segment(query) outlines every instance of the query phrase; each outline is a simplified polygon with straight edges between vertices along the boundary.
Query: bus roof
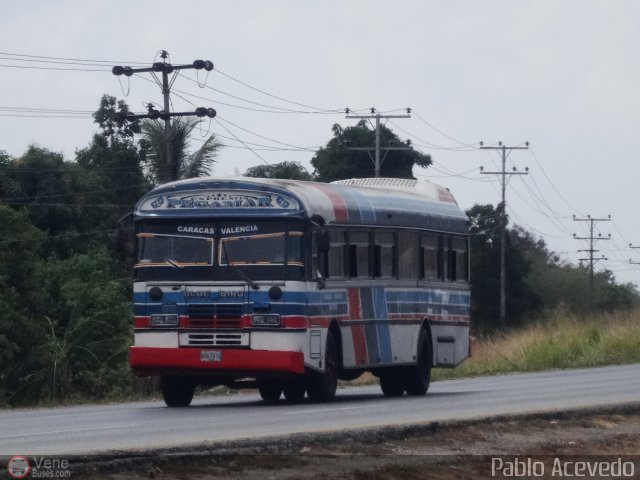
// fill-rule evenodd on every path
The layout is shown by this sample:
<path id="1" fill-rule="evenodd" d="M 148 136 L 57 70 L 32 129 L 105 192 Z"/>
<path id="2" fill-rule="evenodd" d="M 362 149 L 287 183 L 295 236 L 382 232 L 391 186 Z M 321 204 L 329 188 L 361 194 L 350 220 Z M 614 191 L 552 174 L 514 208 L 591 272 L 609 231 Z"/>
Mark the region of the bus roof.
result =
<path id="1" fill-rule="evenodd" d="M 225 178 L 202 177 L 173 182 L 159 186 L 141 198 L 134 211 L 135 220 L 155 218 L 218 218 L 277 217 L 309 219 L 319 215 L 327 224 L 368 225 L 421 228 L 456 233 L 467 233 L 467 219 L 448 190 L 428 181 L 390 178 L 368 178 L 343 180 L 331 183 L 322 183 L 281 179 L 267 179 L 244 177 L 229 177 Z"/>

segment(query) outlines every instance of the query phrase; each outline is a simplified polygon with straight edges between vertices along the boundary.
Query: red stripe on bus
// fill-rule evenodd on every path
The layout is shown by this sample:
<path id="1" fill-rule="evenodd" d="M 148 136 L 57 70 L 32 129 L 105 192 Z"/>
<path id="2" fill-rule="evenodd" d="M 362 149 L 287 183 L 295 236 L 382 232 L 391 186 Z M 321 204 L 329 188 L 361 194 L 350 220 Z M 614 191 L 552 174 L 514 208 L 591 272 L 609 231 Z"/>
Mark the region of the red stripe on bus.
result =
<path id="1" fill-rule="evenodd" d="M 321 185 L 312 185 L 322 191 L 331 201 L 333 205 L 335 217 L 336 221 L 345 221 L 349 219 L 348 211 L 344 199 L 338 194 L 335 191 L 328 189 Z"/>
<path id="2" fill-rule="evenodd" d="M 352 325 L 351 329 L 354 346 L 355 361 L 357 365 L 367 364 L 367 348 L 363 325 Z M 349 312 L 349 320 L 361 320 L 362 318 L 360 298 L 360 290 L 357 288 L 348 288 L 347 292 Z"/>

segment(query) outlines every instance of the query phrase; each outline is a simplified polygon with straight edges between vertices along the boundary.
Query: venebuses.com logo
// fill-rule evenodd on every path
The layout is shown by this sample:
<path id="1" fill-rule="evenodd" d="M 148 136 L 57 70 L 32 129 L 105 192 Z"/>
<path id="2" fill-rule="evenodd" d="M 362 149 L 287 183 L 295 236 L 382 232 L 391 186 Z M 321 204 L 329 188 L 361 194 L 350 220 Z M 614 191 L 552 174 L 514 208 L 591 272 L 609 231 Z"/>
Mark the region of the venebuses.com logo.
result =
<path id="1" fill-rule="evenodd" d="M 8 460 L 7 467 L 7 471 L 10 477 L 16 479 L 22 479 L 27 478 L 31 470 L 29 462 L 27 458 L 23 456 L 13 456 Z"/>
<path id="2" fill-rule="evenodd" d="M 9 458 L 6 464 L 6 469 L 10 479 L 16 479 L 56 478 L 71 478 L 71 474 L 69 461 L 64 459 L 40 456 L 41 457 L 28 457 L 20 455 L 16 455 Z"/>

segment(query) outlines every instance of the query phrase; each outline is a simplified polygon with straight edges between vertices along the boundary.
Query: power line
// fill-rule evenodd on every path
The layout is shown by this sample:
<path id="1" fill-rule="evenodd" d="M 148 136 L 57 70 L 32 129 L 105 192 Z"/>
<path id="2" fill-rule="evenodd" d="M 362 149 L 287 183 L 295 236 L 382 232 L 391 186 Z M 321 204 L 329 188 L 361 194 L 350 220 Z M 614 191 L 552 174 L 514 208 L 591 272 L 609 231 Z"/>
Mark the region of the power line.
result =
<path id="1" fill-rule="evenodd" d="M 478 148 L 477 147 L 478 143 L 474 144 L 470 144 L 462 142 L 451 136 L 447 134 L 430 123 L 423 118 L 414 110 L 413 112 L 416 117 L 417 118 L 438 133 L 451 140 L 465 147 L 473 148 L 474 150 Z"/>
<path id="2" fill-rule="evenodd" d="M 40 70 L 66 71 L 73 71 L 96 72 L 105 72 L 110 70 L 107 68 L 102 69 L 76 68 L 52 67 L 33 66 L 19 65 L 14 65 L 0 64 L 0 67 L 7 68 L 31 69 Z"/>
<path id="3" fill-rule="evenodd" d="M 247 149 L 253 153 L 253 154 L 267 165 L 270 165 L 270 163 L 260 155 L 253 149 L 247 145 L 244 141 L 241 140 L 231 131 L 223 124 L 218 121 L 218 119 L 215 119 L 218 124 L 224 129 L 239 142 L 246 146 Z"/>
<path id="4" fill-rule="evenodd" d="M 263 94 L 276 99 L 295 105 L 314 110 L 327 112 L 334 113 L 342 113 L 342 109 L 325 109 L 318 107 L 308 105 L 298 102 L 290 100 L 270 93 L 246 83 L 216 68 L 216 72 L 246 87 Z"/>
<path id="5" fill-rule="evenodd" d="M 82 62 L 103 63 L 109 64 L 117 63 L 138 64 L 142 65 L 144 62 L 119 61 L 111 60 L 103 60 L 83 59 L 62 57 L 46 56 L 27 54 L 20 54 L 4 52 L 0 52 L 0 55 L 5 55 L 15 57 L 20 57 L 35 58 L 57 60 L 61 60 Z"/>

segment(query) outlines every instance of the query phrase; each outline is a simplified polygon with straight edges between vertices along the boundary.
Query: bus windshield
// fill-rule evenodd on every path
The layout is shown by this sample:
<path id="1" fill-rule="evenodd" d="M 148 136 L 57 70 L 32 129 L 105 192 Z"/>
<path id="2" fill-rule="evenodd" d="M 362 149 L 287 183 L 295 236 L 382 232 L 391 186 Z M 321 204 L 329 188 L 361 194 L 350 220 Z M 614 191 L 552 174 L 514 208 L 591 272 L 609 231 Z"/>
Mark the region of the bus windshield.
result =
<path id="1" fill-rule="evenodd" d="M 204 238 L 168 235 L 160 234 L 140 233 L 137 235 L 138 239 L 139 264 L 149 266 L 163 266 L 168 265 L 176 267 L 193 266 L 211 266 L 213 258 L 213 239 L 209 238 Z"/>
<path id="2" fill-rule="evenodd" d="M 302 237 L 302 232 L 288 232 L 288 243 L 285 231 L 276 233 L 262 234 L 225 238 L 221 239 L 219 250 L 219 265 L 231 264 L 236 265 L 284 265 L 286 256 L 287 264 L 302 266 L 300 242 Z"/>

